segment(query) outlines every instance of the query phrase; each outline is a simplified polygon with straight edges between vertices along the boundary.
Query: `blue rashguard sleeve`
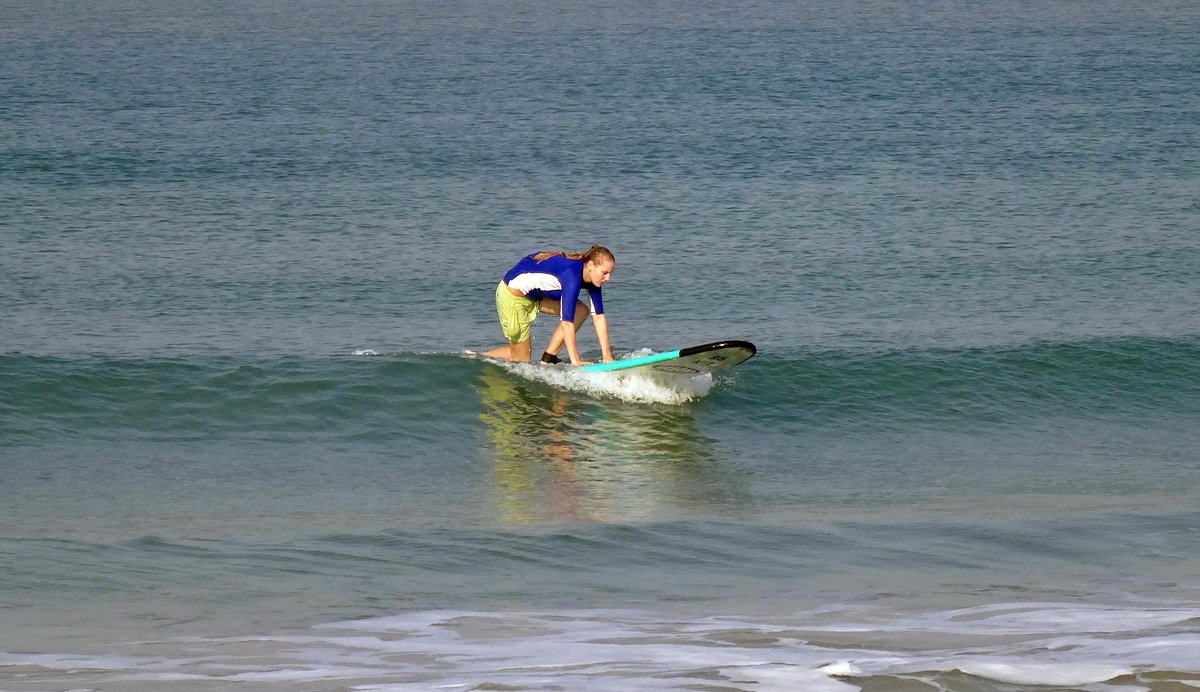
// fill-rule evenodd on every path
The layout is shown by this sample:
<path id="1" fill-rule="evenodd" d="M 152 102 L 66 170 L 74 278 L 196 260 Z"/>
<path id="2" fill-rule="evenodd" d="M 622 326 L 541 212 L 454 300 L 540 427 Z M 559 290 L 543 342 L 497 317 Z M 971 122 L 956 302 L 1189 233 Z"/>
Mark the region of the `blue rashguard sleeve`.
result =
<path id="1" fill-rule="evenodd" d="M 604 314 L 602 298 L 602 293 L 600 288 L 589 284 L 571 285 L 564 278 L 563 285 L 564 285 L 560 307 L 562 321 L 573 322 L 580 289 L 586 287 L 591 304 L 592 314 Z M 575 296 L 568 300 L 568 295 Z"/>
<path id="2" fill-rule="evenodd" d="M 563 322 L 573 322 L 579 293 L 582 287 L 582 276 L 573 271 L 567 271 L 560 275 L 562 290 L 560 304 L 560 314 Z"/>
<path id="3" fill-rule="evenodd" d="M 589 285 L 586 286 L 592 305 L 592 314 L 597 315 L 604 314 L 601 287 Z"/>

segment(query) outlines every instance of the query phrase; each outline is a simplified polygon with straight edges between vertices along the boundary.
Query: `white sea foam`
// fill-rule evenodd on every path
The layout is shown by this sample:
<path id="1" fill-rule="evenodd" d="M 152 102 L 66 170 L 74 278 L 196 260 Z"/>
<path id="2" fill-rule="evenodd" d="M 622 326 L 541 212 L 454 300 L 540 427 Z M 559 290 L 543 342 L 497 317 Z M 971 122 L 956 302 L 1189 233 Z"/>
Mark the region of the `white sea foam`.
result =
<path id="1" fill-rule="evenodd" d="M 1128 667 L 1116 667 L 1099 663 L 1050 663 L 1022 664 L 992 661 L 966 662 L 957 664 L 957 669 L 968 674 L 1005 683 L 1065 686 L 1079 686 L 1105 682 L 1124 675 L 1131 675 L 1134 671 Z"/>
<path id="2" fill-rule="evenodd" d="M 428 611 L 324 624 L 307 631 L 268 636 L 217 638 L 145 643 L 147 655 L 111 656 L 0 654 L 0 676 L 6 666 L 22 666 L 26 678 L 96 684 L 142 681 L 206 680 L 221 683 L 248 682 L 285 689 L 300 683 L 307 689 L 395 690 L 419 686 L 426 689 L 474 689 L 480 686 L 593 690 L 684 689 L 708 684 L 730 689 L 765 691 L 798 689 L 837 692 L 860 689 L 869 676 L 889 676 L 939 685 L 933 678 L 956 671 L 998 683 L 1120 690 L 1146 689 L 1142 675 L 1153 674 L 1157 685 L 1173 678 L 1187 686 L 1200 671 L 1200 638 L 1190 623 L 1200 615 L 1200 607 L 1167 605 L 1151 608 L 1042 603 L 998 605 L 896 617 L 859 608 L 827 609 L 771 618 L 717 617 L 678 619 L 647 611 L 619 610 L 520 612 Z"/>
<path id="3" fill-rule="evenodd" d="M 657 373 L 652 375 L 620 372 L 591 372 L 568 366 L 549 366 L 541 364 L 510 363 L 498 361 L 491 361 L 522 378 L 546 383 L 561 389 L 602 397 L 612 397 L 635 403 L 656 403 L 676 405 L 707 395 L 713 385 L 712 374 L 692 376 L 661 374 Z"/>

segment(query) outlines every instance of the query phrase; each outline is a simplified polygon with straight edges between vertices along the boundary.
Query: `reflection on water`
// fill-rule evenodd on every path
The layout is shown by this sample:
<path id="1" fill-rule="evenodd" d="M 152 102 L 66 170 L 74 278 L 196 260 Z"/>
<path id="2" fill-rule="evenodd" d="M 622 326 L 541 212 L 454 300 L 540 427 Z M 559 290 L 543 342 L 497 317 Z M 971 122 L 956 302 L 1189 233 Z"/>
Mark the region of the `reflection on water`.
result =
<path id="1" fill-rule="evenodd" d="M 597 399 L 558 390 L 547 384 L 526 380 L 500 367 L 484 366 L 477 386 L 483 406 L 480 419 L 486 426 L 495 464 L 494 489 L 503 520 L 519 523 L 583 520 L 619 522 L 660 519 L 703 508 L 727 512 L 745 504 L 743 482 L 736 473 L 723 470 L 711 451 L 713 441 L 697 430 L 690 406 L 649 405 Z"/>

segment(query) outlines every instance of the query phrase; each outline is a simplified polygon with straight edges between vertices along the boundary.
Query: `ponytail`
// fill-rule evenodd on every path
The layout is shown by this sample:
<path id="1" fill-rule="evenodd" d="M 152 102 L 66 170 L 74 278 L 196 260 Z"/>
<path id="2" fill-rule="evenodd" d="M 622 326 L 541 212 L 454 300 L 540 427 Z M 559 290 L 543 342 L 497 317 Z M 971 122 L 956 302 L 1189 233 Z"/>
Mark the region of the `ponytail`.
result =
<path id="1" fill-rule="evenodd" d="M 592 245 L 587 251 L 580 253 L 567 253 L 563 251 L 541 252 L 532 256 L 537 263 L 549 258 L 561 255 L 573 260 L 583 260 L 585 263 L 589 261 L 596 262 L 608 261 L 615 262 L 615 257 L 609 249 L 603 246 L 597 245 Z"/>

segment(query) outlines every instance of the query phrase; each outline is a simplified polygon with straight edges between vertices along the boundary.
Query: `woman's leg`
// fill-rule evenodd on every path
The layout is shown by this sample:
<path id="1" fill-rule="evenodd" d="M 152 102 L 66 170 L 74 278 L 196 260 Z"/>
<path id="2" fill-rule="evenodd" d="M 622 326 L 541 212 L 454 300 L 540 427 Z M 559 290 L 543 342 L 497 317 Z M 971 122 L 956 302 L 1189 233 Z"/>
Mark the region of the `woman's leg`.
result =
<path id="1" fill-rule="evenodd" d="M 530 338 L 523 341 L 515 343 L 511 342 L 505 345 L 484 353 L 484 356 L 495 358 L 501 358 L 519 362 L 529 362 L 532 350 Z"/>
<path id="2" fill-rule="evenodd" d="M 565 343 L 565 338 L 562 334 L 560 321 L 553 334 L 549 344 L 546 349 L 546 353 L 554 357 L 558 355 Z M 577 301 L 575 315 L 573 321 L 577 335 L 590 314 L 590 308 L 581 301 Z M 542 313 L 560 315 L 560 302 L 555 300 L 543 299 L 539 308 Z"/>
<path id="3" fill-rule="evenodd" d="M 521 362 L 529 362 L 531 354 L 531 325 L 537 315 L 537 306 L 532 300 L 512 295 L 504 284 L 500 282 L 496 291 L 496 307 L 502 330 L 507 340 L 507 344 L 482 354 L 489 357 L 506 359 Z"/>

